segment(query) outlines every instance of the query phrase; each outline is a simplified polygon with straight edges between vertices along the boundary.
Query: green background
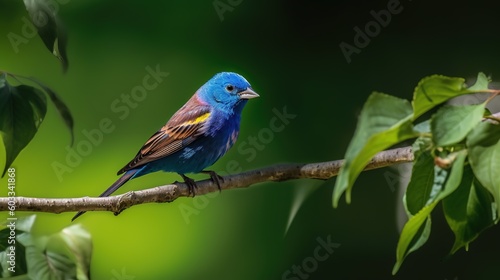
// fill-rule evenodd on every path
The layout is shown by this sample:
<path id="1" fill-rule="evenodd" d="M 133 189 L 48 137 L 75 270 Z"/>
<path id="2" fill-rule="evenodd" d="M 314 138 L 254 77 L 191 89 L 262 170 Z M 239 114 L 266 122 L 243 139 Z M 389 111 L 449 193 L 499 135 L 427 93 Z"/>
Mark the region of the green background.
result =
<path id="1" fill-rule="evenodd" d="M 74 197 L 98 195 L 117 179 L 116 172 L 132 158 L 143 143 L 211 76 L 220 71 L 235 71 L 245 76 L 262 97 L 250 101 L 244 111 L 240 136 L 235 146 L 210 169 L 225 173 L 229 161 L 235 161 L 245 170 L 286 162 L 319 162 L 342 158 L 354 131 L 359 111 L 373 89 L 409 99 L 418 80 L 433 73 L 474 79 L 479 70 L 498 78 L 498 7 L 479 1 L 460 3 L 449 1 L 401 1 L 402 13 L 392 15 L 390 20 L 348 64 L 339 47 L 340 42 L 353 43 L 356 25 L 362 29 L 373 20 L 370 10 L 380 11 L 396 1 L 219 1 L 238 5 L 219 16 L 212 1 L 60 1 L 59 14 L 69 33 L 68 55 L 70 64 L 67 74 L 63 74 L 59 63 L 47 50 L 37 35 L 14 49 L 8 38 L 9 33 L 21 34 L 27 14 L 21 1 L 0 0 L 0 69 L 19 74 L 36 77 L 58 92 L 70 108 L 75 119 L 75 148 L 87 139 L 82 132 L 97 129 L 102 118 L 110 118 L 115 128 L 87 153 L 74 168 L 59 180 L 51 165 L 55 162 L 65 164 L 70 137 L 52 105 L 36 137 L 14 162 L 17 172 L 17 195 L 35 197 Z M 440 213 L 434 217 L 431 238 L 422 249 L 408 257 L 396 277 L 391 276 L 398 236 L 396 182 L 400 179 L 395 168 L 364 172 L 355 184 L 352 203 L 332 210 L 331 197 L 334 180 L 325 182 L 308 180 L 260 184 L 246 189 L 226 191 L 214 197 L 182 198 L 170 204 L 137 205 L 116 217 L 104 212 L 89 213 L 78 220 L 92 233 L 94 245 L 91 271 L 93 279 L 118 279 L 122 271 L 135 279 L 282 279 L 285 272 L 313 256 L 319 238 L 341 244 L 330 256 L 306 276 L 311 279 L 489 279 L 498 272 L 499 228 L 490 229 L 471 245 L 468 254 L 462 250 L 450 258 L 446 256 L 453 245 L 453 236 Z M 143 81 L 147 66 L 171 73 L 122 120 L 110 105 Z M 252 159 L 238 148 L 267 129 L 275 116 L 273 109 L 282 111 L 285 106 L 288 113 L 296 115 L 282 131 L 275 132 Z M 54 233 L 69 225 L 73 213 L 38 215 L 35 232 L 41 234 Z M 170 183 L 181 179 L 176 174 L 156 173 L 128 182 L 119 193 Z M 7 195 L 6 178 L 0 180 L 0 195 Z"/>

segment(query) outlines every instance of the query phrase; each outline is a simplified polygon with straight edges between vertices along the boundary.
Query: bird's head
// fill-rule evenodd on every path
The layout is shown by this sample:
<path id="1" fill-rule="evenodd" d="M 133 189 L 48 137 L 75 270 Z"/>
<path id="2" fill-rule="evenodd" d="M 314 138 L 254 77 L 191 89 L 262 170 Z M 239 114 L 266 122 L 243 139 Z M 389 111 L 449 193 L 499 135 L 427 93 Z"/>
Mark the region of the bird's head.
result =
<path id="1" fill-rule="evenodd" d="M 236 112 L 241 110 L 248 100 L 253 98 L 260 97 L 257 93 L 253 91 L 248 81 L 242 76 L 236 73 L 228 72 L 223 72 L 217 74 L 213 77 L 204 85 L 200 89 L 198 93 L 202 100 L 214 106 L 219 109 Z"/>

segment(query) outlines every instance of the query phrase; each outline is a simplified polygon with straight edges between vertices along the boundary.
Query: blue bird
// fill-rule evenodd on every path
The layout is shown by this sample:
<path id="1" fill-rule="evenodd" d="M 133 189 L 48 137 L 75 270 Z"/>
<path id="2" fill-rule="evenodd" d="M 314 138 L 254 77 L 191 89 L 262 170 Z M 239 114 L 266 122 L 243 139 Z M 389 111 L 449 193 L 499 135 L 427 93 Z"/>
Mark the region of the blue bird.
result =
<path id="1" fill-rule="evenodd" d="M 129 180 L 157 171 L 176 172 L 182 177 L 188 186 L 190 194 L 195 195 L 195 181 L 184 174 L 189 173 L 207 173 L 220 188 L 220 176 L 213 171 L 203 170 L 207 167 L 212 165 L 232 147 L 238 138 L 242 110 L 248 100 L 259 96 L 244 77 L 238 74 L 229 72 L 223 72 L 217 74 L 200 88 L 196 92 L 170 119 L 163 127 L 150 137 L 131 161 L 118 171 L 118 175 L 123 174 L 119 179 L 100 195 L 100 197 L 109 196 Z M 72 221 L 86 212 L 81 210 L 73 217 Z"/>

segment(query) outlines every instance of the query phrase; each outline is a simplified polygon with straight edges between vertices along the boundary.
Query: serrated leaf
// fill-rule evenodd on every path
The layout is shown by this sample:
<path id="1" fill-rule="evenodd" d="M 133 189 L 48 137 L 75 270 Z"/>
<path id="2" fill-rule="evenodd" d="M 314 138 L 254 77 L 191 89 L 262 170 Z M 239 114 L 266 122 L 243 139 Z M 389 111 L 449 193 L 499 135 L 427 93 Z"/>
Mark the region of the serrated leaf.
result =
<path id="1" fill-rule="evenodd" d="M 405 197 L 406 205 L 408 212 L 412 215 L 417 214 L 427 203 L 429 199 L 430 194 L 434 185 L 434 159 L 431 155 L 430 152 L 426 152 L 417 157 L 413 164 L 412 172 L 411 176 L 410 181 L 407 188 Z"/>
<path id="2" fill-rule="evenodd" d="M 474 177 L 472 170 L 470 166 L 466 166 L 464 170 L 462 181 L 454 193 L 443 200 L 443 210 L 447 221 L 455 236 L 455 241 L 451 253 L 451 255 L 464 246 L 467 248 L 469 243 L 476 239 L 482 231 L 495 224 L 492 208 L 493 201 L 491 195 Z"/>
<path id="3" fill-rule="evenodd" d="M 414 164 L 411 177 L 405 196 L 405 203 L 407 211 L 412 215 L 418 212 L 424 207 L 435 201 L 439 201 L 455 191 L 460 183 L 462 176 L 463 168 L 466 156 L 466 152 L 465 150 L 458 153 L 450 170 L 444 169 L 434 165 L 434 160 L 430 153 L 423 153 Z"/>
<path id="4" fill-rule="evenodd" d="M 426 154 L 421 155 L 422 164 L 415 168 L 413 172 L 421 172 L 426 175 L 430 170 L 429 165 L 434 169 L 432 187 L 428 188 L 430 184 L 425 177 L 424 180 L 419 180 L 423 183 L 422 191 L 426 194 L 422 195 L 417 191 L 420 186 L 415 185 L 415 190 L 408 193 L 410 185 L 405 196 L 407 210 L 412 214 L 416 212 L 415 216 L 410 216 L 401 233 L 396 252 L 396 263 L 393 269 L 393 274 L 396 274 L 407 255 L 424 245 L 430 234 L 430 215 L 435 206 L 443 199 L 447 197 L 457 189 L 461 181 L 466 155 L 466 150 L 458 152 L 450 170 L 445 170 L 431 164 L 429 164 Z M 412 180 L 415 178 L 412 173 Z M 424 167 L 425 172 L 421 171 Z M 423 225 L 424 221 L 427 224 Z"/>
<path id="5" fill-rule="evenodd" d="M 431 129 L 434 143 L 440 147 L 452 145 L 461 142 L 467 135 L 482 119 L 484 112 L 486 103 L 481 103 L 483 104 L 460 106 L 445 106 L 439 109 L 435 115 L 431 119 Z"/>
<path id="6" fill-rule="evenodd" d="M 68 67 L 68 61 L 66 52 L 67 36 L 61 22 L 56 14 L 58 7 L 57 5 L 50 5 L 50 1 L 38 0 L 23 0 L 31 20 L 31 21 L 37 30 L 40 37 L 49 51 L 57 58 L 61 61 L 64 73 Z"/>
<path id="7" fill-rule="evenodd" d="M 24 85 L 16 86 L 9 85 L 6 79 L 6 73 L 0 76 L 0 130 L 5 148 L 6 154 L 6 159 L 2 177 L 20 152 L 32 139 L 36 133 L 45 116 L 46 110 L 46 99 L 42 92 L 36 88 Z"/>
<path id="8" fill-rule="evenodd" d="M 410 218 L 404 226 L 399 239 L 397 247 L 396 256 L 397 260 L 392 272 L 393 275 L 397 273 L 403 262 L 406 256 L 413 251 L 421 247 L 427 240 L 430 233 L 430 214 L 436 205 L 437 205 L 438 201 L 434 201 L 434 202 L 428 205 L 423 208 L 415 215 Z M 419 231 L 426 234 L 423 236 L 416 236 Z M 421 229 L 424 223 L 425 221 L 426 223 L 423 230 Z M 410 245 L 413 243 L 413 246 Z"/>
<path id="9" fill-rule="evenodd" d="M 341 169 L 335 185 L 333 196 L 333 205 L 336 207 L 341 196 L 346 191 L 346 201 L 350 204 L 350 191 L 355 180 L 363 169 L 375 154 L 395 144 L 410 138 L 418 136 L 417 132 L 413 131 L 413 126 L 411 122 L 412 114 L 411 104 L 406 100 L 387 95 L 382 93 L 374 92 L 370 96 L 364 106 L 360 116 L 355 134 L 347 150 L 345 158 L 345 162 Z"/>
<path id="10" fill-rule="evenodd" d="M 488 87 L 488 86 L 491 81 L 491 79 L 484 74 L 485 73 L 479 72 L 475 84 L 469 87 L 468 89 L 471 91 L 482 91 L 489 88 Z"/>
<path id="11" fill-rule="evenodd" d="M 435 75 L 424 78 L 420 81 L 415 89 L 412 103 L 414 112 L 414 120 L 433 108 L 438 105 L 454 97 L 480 91 L 487 90 L 488 80 L 486 76 L 482 73 L 479 73 L 475 85 L 469 88 L 466 87 L 464 78 L 456 78 L 439 75 Z"/>
<path id="12" fill-rule="evenodd" d="M 500 132 L 500 125 L 495 125 L 488 122 L 482 122 L 473 129 L 467 137 L 466 144 L 469 150 L 469 161 L 476 177 L 481 184 L 492 194 L 494 199 L 497 204 L 500 203 Z"/>

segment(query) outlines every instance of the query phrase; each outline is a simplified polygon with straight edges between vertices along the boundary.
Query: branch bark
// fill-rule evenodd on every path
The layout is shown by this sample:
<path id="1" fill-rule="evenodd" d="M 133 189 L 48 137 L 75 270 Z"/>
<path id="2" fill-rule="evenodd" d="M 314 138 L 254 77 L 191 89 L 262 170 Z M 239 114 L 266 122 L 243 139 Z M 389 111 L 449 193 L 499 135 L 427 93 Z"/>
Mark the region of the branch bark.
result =
<path id="1" fill-rule="evenodd" d="M 8 201 L 14 199 L 15 203 L 15 211 L 28 211 L 58 213 L 74 211 L 111 211 L 117 214 L 134 205 L 149 203 L 158 203 L 171 202 L 180 197 L 190 196 L 186 184 L 177 182 L 172 184 L 136 191 L 131 191 L 124 194 L 107 197 L 58 198 L 34 198 L 28 197 L 0 198 L 0 211 L 9 211 Z M 276 182 L 303 178 L 327 180 L 337 175 L 344 160 L 326 162 L 302 164 L 280 164 L 232 175 L 225 176 L 221 184 L 221 189 L 226 190 L 247 187 L 259 183 L 272 181 Z M 379 152 L 369 163 L 364 170 L 375 169 L 395 164 L 413 161 L 413 154 L 410 146 Z M 196 195 L 201 195 L 218 191 L 217 185 L 211 180 L 197 181 Z"/>

